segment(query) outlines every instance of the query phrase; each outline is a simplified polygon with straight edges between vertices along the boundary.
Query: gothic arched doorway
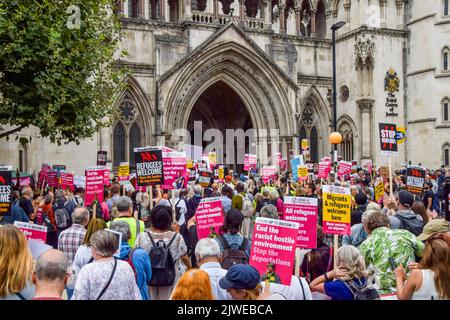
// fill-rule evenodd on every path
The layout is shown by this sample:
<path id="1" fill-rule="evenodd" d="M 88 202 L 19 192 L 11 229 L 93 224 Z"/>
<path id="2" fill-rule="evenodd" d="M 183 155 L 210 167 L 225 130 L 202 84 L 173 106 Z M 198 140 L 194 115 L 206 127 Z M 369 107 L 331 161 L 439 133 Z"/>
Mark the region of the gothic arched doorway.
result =
<path id="1" fill-rule="evenodd" d="M 205 131 L 212 129 L 217 129 L 216 133 L 210 131 L 214 137 L 212 140 L 207 134 L 207 141 L 202 141 L 203 151 L 211 143 L 217 143 L 218 147 L 216 151 L 217 155 L 218 163 L 223 163 L 236 170 L 243 171 L 243 166 L 241 157 L 244 153 L 248 153 L 251 148 L 251 142 L 249 137 L 245 137 L 244 143 L 239 144 L 239 138 L 233 138 L 234 142 L 228 141 L 227 129 L 234 130 L 242 129 L 244 133 L 253 128 L 252 120 L 243 100 L 232 88 L 222 81 L 218 81 L 207 88 L 197 99 L 190 113 L 188 121 L 188 130 L 191 136 L 191 143 L 195 145 L 194 128 L 194 122 L 201 122 L 202 137 L 205 137 Z M 222 144 L 219 139 L 216 142 L 216 135 L 220 133 L 223 138 Z"/>

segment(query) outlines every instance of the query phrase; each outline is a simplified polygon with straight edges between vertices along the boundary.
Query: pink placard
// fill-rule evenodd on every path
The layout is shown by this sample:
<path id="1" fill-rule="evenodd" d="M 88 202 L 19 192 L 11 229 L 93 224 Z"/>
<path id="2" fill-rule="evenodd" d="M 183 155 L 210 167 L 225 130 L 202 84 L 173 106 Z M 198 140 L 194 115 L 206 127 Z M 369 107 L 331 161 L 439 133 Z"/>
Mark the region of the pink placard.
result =
<path id="1" fill-rule="evenodd" d="M 96 195 L 99 202 L 103 202 L 103 196 L 104 174 L 104 169 L 89 169 L 85 171 L 86 179 L 85 202 L 85 206 L 91 205 L 95 199 Z"/>
<path id="2" fill-rule="evenodd" d="M 251 169 L 256 167 L 257 165 L 257 155 L 255 154 L 245 154 L 244 157 L 244 170 L 246 171 L 251 170 Z"/>
<path id="3" fill-rule="evenodd" d="M 321 179 L 326 179 L 331 170 L 331 162 L 321 162 L 319 163 L 319 167 L 318 178 Z"/>
<path id="4" fill-rule="evenodd" d="M 276 267 L 269 279 L 273 279 L 275 283 L 280 283 L 286 285 L 290 285 L 294 266 L 295 253 L 299 224 L 295 222 L 264 218 L 257 218 L 254 228 L 251 253 L 249 264 L 255 267 L 259 272 L 263 281 L 268 271 L 268 263 L 272 264 Z"/>
<path id="5" fill-rule="evenodd" d="M 367 162 L 366 166 L 368 171 L 370 175 L 372 175 L 373 165 L 372 166 L 372 161 L 368 161 L 370 162 Z"/>
<path id="6" fill-rule="evenodd" d="M 46 241 L 47 232 L 47 228 L 48 227 L 35 224 L 32 224 L 23 222 L 15 221 L 14 224 L 17 228 L 21 230 L 28 240 L 34 240 L 39 243 L 45 243 Z"/>
<path id="7" fill-rule="evenodd" d="M 282 154 L 280 152 L 276 152 L 278 153 L 275 153 L 276 160 L 276 164 L 279 168 L 282 160 Z"/>
<path id="8" fill-rule="evenodd" d="M 266 184 L 270 181 L 269 180 L 274 178 L 275 177 L 276 177 L 277 172 L 277 168 L 274 166 L 266 166 L 262 168 L 262 179 L 264 184 Z"/>
<path id="9" fill-rule="evenodd" d="M 58 188 L 58 184 L 57 171 L 55 170 L 49 170 L 47 174 L 47 185 L 50 187 Z"/>
<path id="10" fill-rule="evenodd" d="M 25 186 L 29 186 L 31 182 L 30 177 L 21 177 L 19 178 L 20 184 L 21 187 Z M 17 185 L 17 178 L 13 178 L 12 181 L 13 185 Z"/>
<path id="11" fill-rule="evenodd" d="M 110 185 L 110 168 L 108 167 L 104 167 L 104 179 L 103 183 L 104 185 L 109 187 Z"/>
<path id="12" fill-rule="evenodd" d="M 339 165 L 338 172 L 338 177 L 341 178 L 348 174 L 350 174 L 352 169 L 352 163 L 350 162 L 341 161 Z"/>
<path id="13" fill-rule="evenodd" d="M 219 235 L 219 228 L 223 225 L 224 219 L 221 199 L 218 197 L 214 198 L 206 198 L 202 199 L 196 211 L 197 231 L 199 240 L 207 237 L 211 234 Z"/>
<path id="14" fill-rule="evenodd" d="M 186 152 L 163 152 L 163 164 L 164 180 L 164 184 L 160 188 L 169 190 L 186 188 L 189 178 L 189 174 L 186 167 Z"/>
<path id="15" fill-rule="evenodd" d="M 74 175 L 70 173 L 63 173 L 63 171 L 60 175 L 61 179 L 61 188 L 65 190 L 68 188 L 72 191 L 74 191 Z"/>
<path id="16" fill-rule="evenodd" d="M 284 196 L 284 220 L 291 221 L 299 223 L 299 229 L 297 239 L 297 247 L 302 248 L 313 249 L 317 248 L 317 223 L 318 203 L 317 198 L 294 197 L 288 196 Z"/>

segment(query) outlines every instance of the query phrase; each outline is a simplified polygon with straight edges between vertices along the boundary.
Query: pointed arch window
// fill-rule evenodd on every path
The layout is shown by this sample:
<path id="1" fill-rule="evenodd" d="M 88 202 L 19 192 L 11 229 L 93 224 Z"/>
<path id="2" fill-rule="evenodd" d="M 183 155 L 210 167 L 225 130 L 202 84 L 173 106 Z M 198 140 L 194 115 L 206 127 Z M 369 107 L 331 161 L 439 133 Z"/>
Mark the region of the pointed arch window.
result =
<path id="1" fill-rule="evenodd" d="M 114 128 L 113 135 L 113 165 L 115 166 L 119 166 L 121 162 L 125 162 L 125 130 L 121 122 L 118 122 Z"/>
<path id="2" fill-rule="evenodd" d="M 354 147 L 353 132 L 349 124 L 345 122 L 340 126 L 339 131 L 343 137 L 342 142 L 340 148 L 340 153 L 343 158 L 345 161 L 349 161 L 354 160 Z"/>
<path id="3" fill-rule="evenodd" d="M 318 152 L 318 134 L 315 126 L 311 128 L 310 135 L 310 147 L 311 159 L 314 163 L 318 163 L 319 162 Z"/>
<path id="4" fill-rule="evenodd" d="M 135 164 L 134 153 L 134 148 L 141 147 L 141 132 L 139 127 L 136 122 L 131 126 L 129 134 L 129 143 L 130 165 L 132 168 Z"/>
<path id="5" fill-rule="evenodd" d="M 443 15 L 445 16 L 449 16 L 449 3 L 450 1 L 448 0 L 443 0 Z"/>
<path id="6" fill-rule="evenodd" d="M 449 71 L 450 69 L 450 61 L 449 63 L 450 57 L 450 49 L 447 47 L 445 47 L 442 52 L 442 67 L 443 71 Z"/>
<path id="7" fill-rule="evenodd" d="M 448 143 L 444 145 L 443 150 L 443 165 L 447 167 L 450 166 L 450 144 Z"/>
<path id="8" fill-rule="evenodd" d="M 450 122 L 450 113 L 449 115 L 450 109 L 450 99 L 448 98 L 444 98 L 442 102 L 443 122 L 446 123 Z"/>
<path id="9" fill-rule="evenodd" d="M 138 18 L 139 12 L 139 0 L 128 0 L 128 17 L 131 18 Z"/>

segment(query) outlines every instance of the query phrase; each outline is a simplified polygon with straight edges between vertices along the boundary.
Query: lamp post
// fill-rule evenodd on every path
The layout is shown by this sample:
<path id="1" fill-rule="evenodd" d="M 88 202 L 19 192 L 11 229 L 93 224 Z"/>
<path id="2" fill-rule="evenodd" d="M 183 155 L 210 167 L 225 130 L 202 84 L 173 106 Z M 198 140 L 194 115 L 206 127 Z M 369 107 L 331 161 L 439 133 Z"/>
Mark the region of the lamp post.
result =
<path id="1" fill-rule="evenodd" d="M 337 144 L 340 144 L 342 140 L 342 136 L 337 132 L 337 94 L 336 71 L 336 31 L 342 27 L 346 24 L 346 22 L 340 21 L 331 26 L 332 34 L 332 39 L 333 61 L 333 133 L 331 133 L 329 139 L 330 143 L 334 145 L 333 149 L 332 154 L 333 161 L 336 167 L 337 157 Z"/>

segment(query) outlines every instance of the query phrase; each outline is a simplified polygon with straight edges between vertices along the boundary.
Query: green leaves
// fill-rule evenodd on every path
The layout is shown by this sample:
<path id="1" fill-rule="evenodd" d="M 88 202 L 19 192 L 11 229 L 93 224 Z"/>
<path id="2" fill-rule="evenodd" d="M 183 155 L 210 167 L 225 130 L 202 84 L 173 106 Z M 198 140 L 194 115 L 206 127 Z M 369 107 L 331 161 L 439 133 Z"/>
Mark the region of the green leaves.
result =
<path id="1" fill-rule="evenodd" d="M 2 73 L 0 80 L 0 123 L 39 127 L 41 136 L 48 137 L 54 142 L 79 142 L 83 139 L 90 137 L 101 127 L 109 125 L 109 116 L 114 114 L 113 106 L 115 97 L 124 89 L 119 79 L 124 79 L 126 70 L 115 68 L 114 53 L 119 52 L 119 44 L 121 35 L 120 24 L 117 17 L 108 15 L 105 6 L 114 4 L 113 0 L 44 0 L 37 2 L 33 0 L 23 0 L 19 2 L 0 1 L 0 69 Z M 66 26 L 69 16 L 65 11 L 70 4 L 79 6 L 82 20 L 79 29 L 71 29 Z"/>

